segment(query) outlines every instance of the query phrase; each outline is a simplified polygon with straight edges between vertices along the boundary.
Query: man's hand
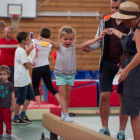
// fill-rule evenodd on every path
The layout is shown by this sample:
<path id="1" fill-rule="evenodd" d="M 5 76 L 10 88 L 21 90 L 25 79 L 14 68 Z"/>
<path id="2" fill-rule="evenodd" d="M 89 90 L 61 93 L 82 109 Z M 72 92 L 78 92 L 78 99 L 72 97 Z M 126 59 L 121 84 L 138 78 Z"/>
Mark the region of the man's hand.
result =
<path id="1" fill-rule="evenodd" d="M 92 49 L 88 46 L 85 47 L 80 50 L 88 53 L 91 51 L 91 50 Z"/>
<path id="2" fill-rule="evenodd" d="M 108 29 L 104 29 L 104 33 L 108 34 L 109 35 L 115 34 L 114 33 L 115 29 L 113 28 L 106 28 Z"/>

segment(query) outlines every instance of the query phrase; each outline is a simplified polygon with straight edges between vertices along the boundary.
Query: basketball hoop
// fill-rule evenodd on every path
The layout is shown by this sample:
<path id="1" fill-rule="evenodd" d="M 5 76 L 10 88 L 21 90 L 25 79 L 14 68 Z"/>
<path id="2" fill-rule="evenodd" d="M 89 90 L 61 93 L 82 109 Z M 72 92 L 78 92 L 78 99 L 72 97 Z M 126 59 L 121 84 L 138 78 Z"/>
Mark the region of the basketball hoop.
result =
<path id="1" fill-rule="evenodd" d="M 19 14 L 10 14 L 10 18 L 12 23 L 12 27 L 18 28 L 19 27 L 19 23 L 21 18 L 21 15 Z"/>

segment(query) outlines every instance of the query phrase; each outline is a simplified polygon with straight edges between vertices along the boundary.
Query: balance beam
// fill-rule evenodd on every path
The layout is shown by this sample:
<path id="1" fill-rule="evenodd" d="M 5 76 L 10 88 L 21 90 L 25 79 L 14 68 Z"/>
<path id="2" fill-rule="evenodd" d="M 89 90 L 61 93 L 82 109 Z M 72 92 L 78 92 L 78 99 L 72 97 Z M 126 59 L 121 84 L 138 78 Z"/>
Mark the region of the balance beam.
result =
<path id="1" fill-rule="evenodd" d="M 53 114 L 49 113 L 44 113 L 42 119 L 42 126 L 46 128 L 46 129 L 50 131 L 50 139 L 53 140 L 57 140 L 57 136 L 59 136 L 66 140 L 116 140 L 116 139 L 109 136 L 107 136 L 98 132 L 95 131 L 82 126 L 78 125 L 74 123 L 69 123 L 64 121 L 60 121 L 60 117 L 57 116 Z"/>

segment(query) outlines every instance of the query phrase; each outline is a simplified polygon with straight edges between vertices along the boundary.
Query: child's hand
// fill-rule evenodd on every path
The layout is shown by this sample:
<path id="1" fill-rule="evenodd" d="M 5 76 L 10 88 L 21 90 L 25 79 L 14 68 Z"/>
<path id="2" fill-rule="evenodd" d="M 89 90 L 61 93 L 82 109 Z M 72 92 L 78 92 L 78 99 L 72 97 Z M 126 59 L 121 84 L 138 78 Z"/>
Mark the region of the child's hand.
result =
<path id="1" fill-rule="evenodd" d="M 102 31 L 100 35 L 101 38 L 105 36 L 106 35 L 106 31 Z"/>
<path id="2" fill-rule="evenodd" d="M 15 106 L 13 104 L 10 108 L 11 112 L 14 112 L 15 110 Z"/>
<path id="3" fill-rule="evenodd" d="M 91 50 L 92 49 L 88 46 L 85 47 L 80 50 L 88 53 L 91 51 Z"/>

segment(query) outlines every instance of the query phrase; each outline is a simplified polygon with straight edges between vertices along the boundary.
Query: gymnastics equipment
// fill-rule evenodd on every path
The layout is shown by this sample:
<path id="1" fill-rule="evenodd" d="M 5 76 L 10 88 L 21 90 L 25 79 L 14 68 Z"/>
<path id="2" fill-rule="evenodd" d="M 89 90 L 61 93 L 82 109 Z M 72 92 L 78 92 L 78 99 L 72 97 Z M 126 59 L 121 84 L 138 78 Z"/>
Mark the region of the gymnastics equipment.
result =
<path id="1" fill-rule="evenodd" d="M 116 139 L 109 136 L 107 136 L 105 135 L 90 129 L 76 124 L 74 123 L 69 123 L 64 121 L 60 121 L 60 117 L 57 116 L 53 114 L 49 113 L 45 113 L 44 115 L 43 113 L 42 122 L 42 126 L 46 128 L 46 129 L 50 131 L 50 139 L 53 140 L 58 140 L 57 137 L 58 136 L 59 136 L 64 139 L 69 140 L 116 140 Z"/>

